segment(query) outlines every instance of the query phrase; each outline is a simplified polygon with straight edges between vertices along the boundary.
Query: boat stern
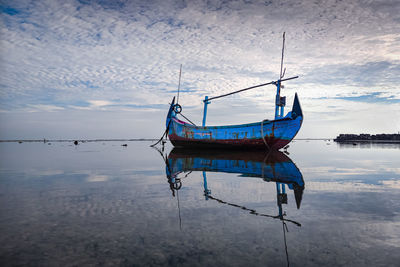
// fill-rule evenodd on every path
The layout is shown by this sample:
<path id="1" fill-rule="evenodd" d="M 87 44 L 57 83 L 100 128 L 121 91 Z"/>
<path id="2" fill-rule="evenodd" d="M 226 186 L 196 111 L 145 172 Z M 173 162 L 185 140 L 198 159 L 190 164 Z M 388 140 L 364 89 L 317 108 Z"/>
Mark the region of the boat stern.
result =
<path id="1" fill-rule="evenodd" d="M 295 93 L 295 96 L 292 109 L 292 117 L 295 118 L 299 116 L 303 117 L 303 115 L 301 107 L 297 93 Z"/>

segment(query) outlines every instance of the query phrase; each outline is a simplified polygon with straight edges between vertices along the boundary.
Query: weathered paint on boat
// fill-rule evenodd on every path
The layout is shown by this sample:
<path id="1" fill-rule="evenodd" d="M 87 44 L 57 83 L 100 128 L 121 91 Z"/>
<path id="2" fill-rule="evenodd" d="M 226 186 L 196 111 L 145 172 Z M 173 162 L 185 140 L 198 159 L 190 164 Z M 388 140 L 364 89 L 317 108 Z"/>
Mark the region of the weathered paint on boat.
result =
<path id="1" fill-rule="evenodd" d="M 178 119 L 174 110 L 174 99 L 167 116 L 166 124 L 168 131 L 168 136 L 173 145 L 179 147 L 232 147 L 265 148 L 277 150 L 284 147 L 293 139 L 300 129 L 303 119 L 303 115 L 297 94 L 296 93 L 291 113 L 290 112 L 284 117 L 272 121 L 266 120 L 261 122 L 239 125 L 217 126 L 207 126 L 205 127 L 195 126 Z"/>

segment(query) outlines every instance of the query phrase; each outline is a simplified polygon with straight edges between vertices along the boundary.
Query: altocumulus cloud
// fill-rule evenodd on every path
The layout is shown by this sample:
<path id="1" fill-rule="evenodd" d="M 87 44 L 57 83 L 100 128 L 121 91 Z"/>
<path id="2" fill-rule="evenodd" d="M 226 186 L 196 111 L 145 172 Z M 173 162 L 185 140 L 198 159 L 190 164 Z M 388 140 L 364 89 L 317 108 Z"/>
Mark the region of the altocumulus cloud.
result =
<path id="1" fill-rule="evenodd" d="M 276 79 L 278 75 L 282 32 L 287 32 L 287 47 L 285 61 L 287 76 L 300 75 L 300 79 L 286 84 L 287 93 L 292 99 L 295 90 L 299 92 L 306 115 L 306 121 L 300 135 L 304 137 L 331 136 L 344 131 L 388 132 L 399 131 L 400 67 L 400 5 L 397 1 L 161 1 L 1 1 L 0 121 L 2 130 L 0 138 L 55 136 L 65 138 L 84 135 L 89 138 L 102 137 L 155 137 L 161 132 L 168 101 L 176 94 L 179 64 L 184 66 L 181 100 L 186 114 L 199 121 L 201 117 L 201 99 L 206 95 L 215 95 Z M 272 115 L 274 88 L 266 88 L 237 95 L 210 106 L 210 123 L 231 123 L 256 121 Z M 74 120 L 80 120 L 91 125 L 83 129 Z M 233 112 L 239 115 L 225 117 Z M 107 130 L 111 123 L 114 130 Z"/>

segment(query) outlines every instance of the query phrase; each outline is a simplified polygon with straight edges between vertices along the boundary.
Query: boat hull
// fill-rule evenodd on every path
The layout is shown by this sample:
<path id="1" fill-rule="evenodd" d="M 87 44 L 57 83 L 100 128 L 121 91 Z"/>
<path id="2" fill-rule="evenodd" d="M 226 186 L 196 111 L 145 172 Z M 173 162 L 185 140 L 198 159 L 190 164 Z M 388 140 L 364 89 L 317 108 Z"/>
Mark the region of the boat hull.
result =
<path id="1" fill-rule="evenodd" d="M 251 124 L 232 126 L 208 127 L 196 127 L 173 118 L 169 130 L 169 138 L 172 144 L 177 147 L 228 147 L 237 148 L 241 147 L 258 148 L 263 148 L 280 149 L 287 145 L 294 137 L 300 128 L 303 118 L 279 120 L 268 122 Z M 262 137 L 262 131 L 264 134 L 264 141 Z"/>
<path id="2" fill-rule="evenodd" d="M 292 111 L 282 118 L 273 121 L 265 120 L 261 122 L 238 125 L 198 127 L 179 120 L 174 112 L 170 112 L 167 120 L 168 136 L 172 144 L 176 147 L 214 147 L 235 148 L 272 149 L 277 150 L 286 146 L 297 134 L 302 124 L 303 116 L 298 99 L 296 94 Z"/>

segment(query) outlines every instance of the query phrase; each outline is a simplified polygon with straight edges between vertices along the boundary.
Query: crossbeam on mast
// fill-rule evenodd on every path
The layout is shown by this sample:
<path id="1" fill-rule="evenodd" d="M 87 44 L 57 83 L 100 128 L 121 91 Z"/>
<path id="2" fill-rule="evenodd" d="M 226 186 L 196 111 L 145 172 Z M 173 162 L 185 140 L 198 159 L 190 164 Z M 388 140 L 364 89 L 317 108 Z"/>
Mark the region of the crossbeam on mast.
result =
<path id="1" fill-rule="evenodd" d="M 277 81 L 273 81 L 271 82 L 258 85 L 246 88 L 236 91 L 222 95 L 209 98 L 207 100 L 203 100 L 203 102 L 210 101 L 215 99 L 220 98 L 234 94 L 245 91 L 256 88 L 272 84 L 277 84 L 279 82 L 295 79 L 299 77 L 300 76 L 295 76 L 290 78 L 282 79 Z"/>

